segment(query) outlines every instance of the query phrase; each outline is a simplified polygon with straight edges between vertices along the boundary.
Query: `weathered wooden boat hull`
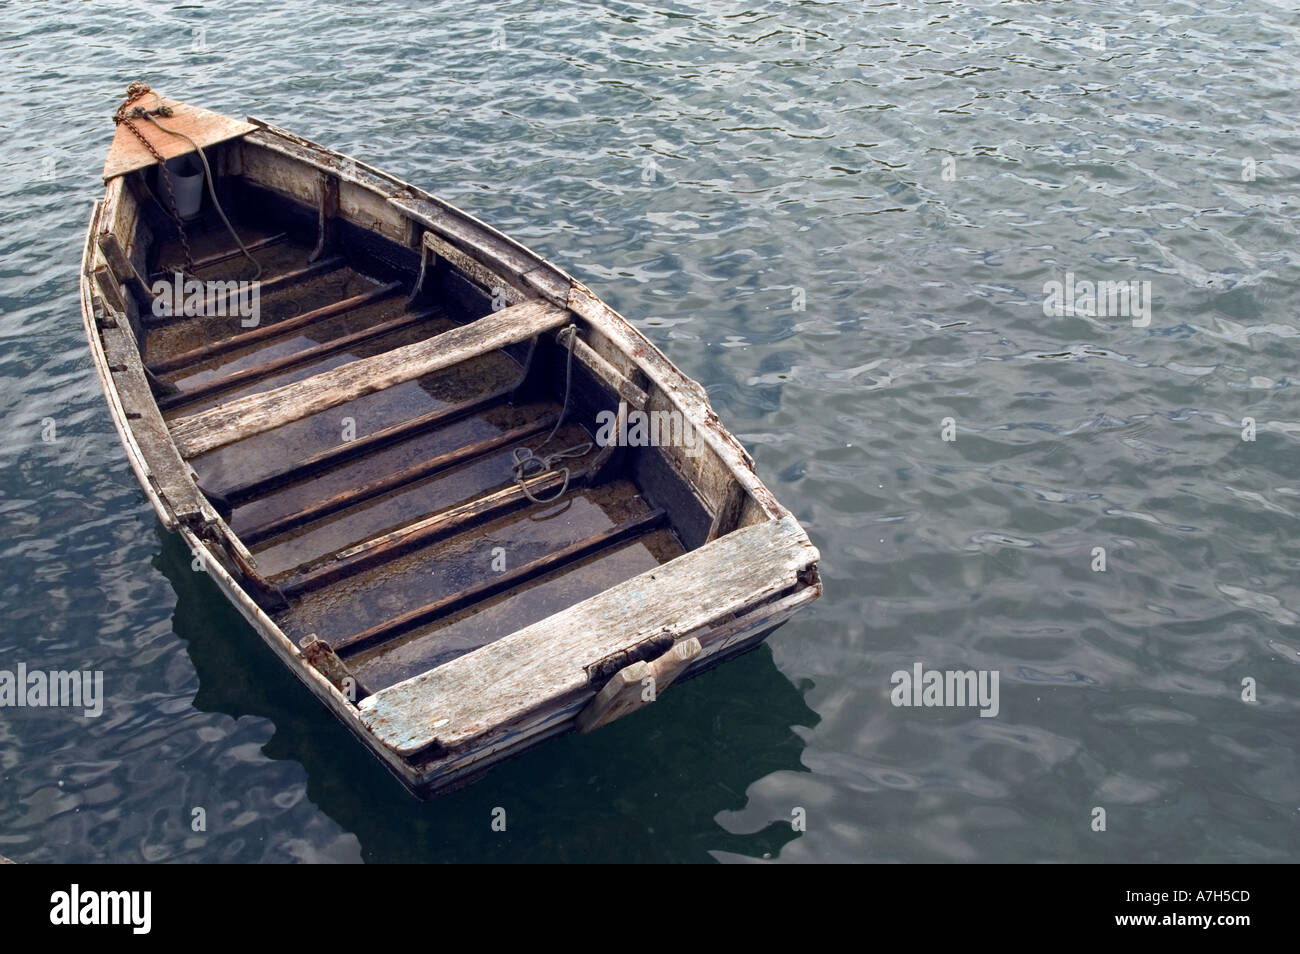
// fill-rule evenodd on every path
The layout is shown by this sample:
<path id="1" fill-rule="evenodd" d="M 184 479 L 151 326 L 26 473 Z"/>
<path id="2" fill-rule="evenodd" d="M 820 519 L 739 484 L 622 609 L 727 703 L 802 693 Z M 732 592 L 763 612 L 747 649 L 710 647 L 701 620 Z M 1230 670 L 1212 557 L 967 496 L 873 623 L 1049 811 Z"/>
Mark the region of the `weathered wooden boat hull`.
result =
<path id="1" fill-rule="evenodd" d="M 176 104 L 205 148 L 222 192 L 261 208 L 314 249 L 306 264 L 267 281 L 284 287 L 330 274 L 336 260 L 364 262 L 321 308 L 307 301 L 270 324 L 219 335 L 208 324 L 184 324 L 176 344 L 149 314 L 151 265 L 174 253 L 147 160 L 115 146 L 106 171 L 106 193 L 92 214 L 81 271 L 82 314 L 91 354 L 130 465 L 165 528 L 179 533 L 213 580 L 283 663 L 411 790 L 422 795 L 471 779 L 498 761 L 571 728 L 590 730 L 657 697 L 655 691 L 751 647 L 821 593 L 816 548 L 758 478 L 749 455 L 718 421 L 704 394 L 636 330 L 570 275 L 460 210 L 406 183 L 258 120 L 240 125 L 224 118 L 208 143 L 202 113 Z M 324 475 L 337 477 L 421 432 L 423 418 L 384 418 L 355 444 L 301 453 L 297 435 L 332 412 L 418 384 L 424 390 L 473 361 L 504 353 L 523 370 L 506 408 L 533 374 L 563 422 L 573 373 L 580 406 L 678 414 L 700 443 L 636 450 L 595 449 L 579 475 L 590 487 L 612 488 L 597 503 L 635 518 L 574 541 L 554 539 L 539 559 L 433 600 L 403 592 L 401 610 L 356 609 L 360 631 L 319 638 L 307 623 L 344 617 L 370 599 L 354 580 L 382 580 L 406 559 L 443 559 L 441 540 L 455 531 L 472 540 L 476 529 L 524 504 L 511 485 L 485 485 L 469 503 L 435 507 L 417 519 L 375 524 L 349 544 L 347 524 L 392 503 L 433 474 L 452 473 L 543 429 L 555 415 L 430 458 L 411 444 L 412 465 L 329 496 L 298 497 L 289 509 L 258 520 L 246 516 L 283 486 L 305 494 Z M 650 531 L 661 535 L 651 570 L 616 568 L 600 593 L 549 603 L 526 595 L 569 572 L 599 571 L 604 554 Z M 431 303 L 432 290 L 472 302 L 490 294 L 493 304 L 430 336 L 414 303 Z M 409 303 L 403 312 L 318 341 L 313 329 L 399 295 Z M 304 459 L 292 468 L 210 486 L 229 461 L 261 460 L 267 448 Z M 518 604 L 522 628 L 479 639 L 475 614 L 509 613 Z M 307 327 L 307 346 L 265 358 L 261 342 L 284 339 Z M 302 559 L 313 533 L 339 537 L 322 556 Z M 558 470 L 525 481 L 538 492 L 556 489 Z M 407 342 L 372 353 L 362 350 L 377 341 Z M 462 617 L 469 636 L 446 636 Z M 423 417 L 453 419 L 459 405 Z M 238 352 L 242 366 L 219 363 Z M 495 391 L 474 407 L 494 406 Z M 277 301 L 295 305 L 291 288 Z"/>

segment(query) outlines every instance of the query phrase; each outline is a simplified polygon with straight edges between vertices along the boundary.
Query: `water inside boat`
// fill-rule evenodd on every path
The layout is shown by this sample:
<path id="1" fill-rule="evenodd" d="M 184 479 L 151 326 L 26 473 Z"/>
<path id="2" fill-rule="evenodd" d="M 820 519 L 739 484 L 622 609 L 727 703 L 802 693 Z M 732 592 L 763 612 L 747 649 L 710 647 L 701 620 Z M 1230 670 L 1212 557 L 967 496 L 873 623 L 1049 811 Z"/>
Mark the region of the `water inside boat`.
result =
<path id="1" fill-rule="evenodd" d="M 704 542 L 710 514 L 654 448 L 601 447 L 596 440 L 598 411 L 618 412 L 618 398 L 572 356 L 560 333 L 489 352 L 189 458 L 201 487 L 254 556 L 260 574 L 286 598 L 271 614 L 294 642 L 311 633 L 331 644 L 370 693 L 431 669 L 667 562 Z M 340 228 L 329 246 L 321 249 L 313 211 L 240 178 L 225 181 L 225 211 L 260 269 L 256 324 L 233 304 L 229 317 L 142 315 L 144 360 L 161 386 L 159 404 L 168 423 L 452 330 L 501 309 L 500 288 L 485 287 L 440 258 L 414 292 L 420 263 L 410 250 L 358 229 Z M 184 226 L 194 278 L 210 283 L 251 282 L 258 270 L 238 248 L 212 206 Z M 187 257 L 179 236 L 156 202 L 155 241 L 145 257 L 151 282 L 170 282 Z M 517 456 L 557 454 L 565 455 L 528 470 L 534 503 L 516 482 Z"/>

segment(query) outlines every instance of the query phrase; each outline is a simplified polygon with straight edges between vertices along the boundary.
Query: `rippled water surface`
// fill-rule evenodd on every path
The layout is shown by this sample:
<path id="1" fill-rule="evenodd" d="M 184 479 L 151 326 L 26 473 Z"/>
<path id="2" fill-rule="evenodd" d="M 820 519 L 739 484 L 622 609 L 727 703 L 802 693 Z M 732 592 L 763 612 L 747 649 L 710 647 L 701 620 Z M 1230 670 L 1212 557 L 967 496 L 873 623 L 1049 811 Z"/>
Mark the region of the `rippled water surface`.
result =
<path id="1" fill-rule="evenodd" d="M 1265 861 L 1298 857 L 1300 669 L 1300 446 L 1296 79 L 1297 5 L 1250 0 L 1196 2 L 671 4 L 295 2 L 130 3 L 98 1 L 1 4 L 0 396 L 8 438 L 1 444 L 0 668 L 103 669 L 108 700 L 98 720 L 58 710 L 0 709 L 0 853 L 22 861 L 498 860 Z M 384 168 L 462 205 L 585 279 L 697 380 L 821 549 L 827 595 L 751 655 L 673 689 L 659 705 L 588 737 L 565 737 L 506 764 L 472 787 L 425 804 L 414 801 L 295 682 L 157 524 L 121 454 L 82 339 L 74 276 L 120 94 L 137 77 L 172 96 L 234 115 L 255 114 Z M 1000 713 L 892 706 L 890 674 L 919 662 L 932 669 L 993 669 L 1000 674 Z M 1045 282 L 1076 279 L 1151 282 L 1151 319 L 1043 313 Z M 489 828 L 495 806 L 508 809 L 507 832 Z M 193 808 L 206 809 L 207 832 L 191 831 Z"/>

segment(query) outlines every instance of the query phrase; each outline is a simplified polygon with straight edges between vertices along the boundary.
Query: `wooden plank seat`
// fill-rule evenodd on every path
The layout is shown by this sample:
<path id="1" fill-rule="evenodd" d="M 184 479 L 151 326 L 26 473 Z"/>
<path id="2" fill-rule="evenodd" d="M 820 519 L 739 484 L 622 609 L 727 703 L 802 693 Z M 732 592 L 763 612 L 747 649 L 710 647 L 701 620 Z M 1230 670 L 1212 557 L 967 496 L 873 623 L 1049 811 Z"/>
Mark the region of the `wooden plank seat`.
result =
<path id="1" fill-rule="evenodd" d="M 531 300 L 507 308 L 431 338 L 338 367 L 306 379 L 245 397 L 171 422 L 171 435 L 182 455 L 189 458 L 354 400 L 358 397 L 401 384 L 557 328 L 569 322 L 569 312 L 547 302 Z"/>

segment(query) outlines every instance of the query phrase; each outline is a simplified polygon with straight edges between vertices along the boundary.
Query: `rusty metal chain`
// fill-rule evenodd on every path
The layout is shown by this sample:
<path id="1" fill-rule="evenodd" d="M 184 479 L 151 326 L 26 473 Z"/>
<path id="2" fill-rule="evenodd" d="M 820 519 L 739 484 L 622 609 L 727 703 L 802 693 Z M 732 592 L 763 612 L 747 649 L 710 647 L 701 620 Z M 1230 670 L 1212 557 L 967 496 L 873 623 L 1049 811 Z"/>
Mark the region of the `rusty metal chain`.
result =
<path id="1" fill-rule="evenodd" d="M 139 118 L 148 118 L 149 114 L 143 107 L 136 105 L 137 101 L 154 91 L 146 84 L 137 80 L 128 86 L 125 99 L 113 116 L 115 124 L 125 125 L 157 161 L 170 205 L 169 211 L 177 230 L 185 259 L 185 270 L 192 273 L 194 269 L 193 258 L 175 196 L 170 174 L 163 157 L 150 141 L 142 133 L 133 120 Z M 153 113 L 166 117 L 172 115 L 172 110 L 163 103 L 158 95 L 153 93 L 158 104 Z"/>

